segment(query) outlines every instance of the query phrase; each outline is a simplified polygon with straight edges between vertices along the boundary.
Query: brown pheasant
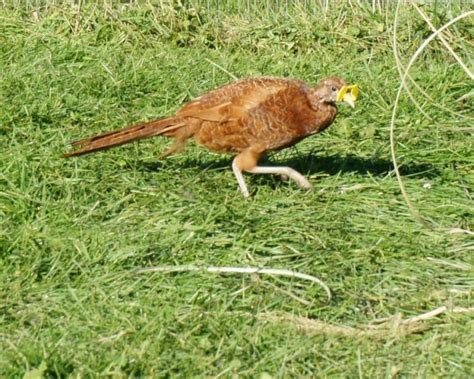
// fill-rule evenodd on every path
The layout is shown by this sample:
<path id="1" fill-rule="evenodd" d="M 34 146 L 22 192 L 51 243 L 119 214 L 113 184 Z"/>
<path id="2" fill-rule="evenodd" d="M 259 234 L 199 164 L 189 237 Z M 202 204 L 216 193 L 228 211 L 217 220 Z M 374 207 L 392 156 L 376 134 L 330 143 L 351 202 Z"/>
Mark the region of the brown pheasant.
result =
<path id="1" fill-rule="evenodd" d="M 249 193 L 242 174 L 243 171 L 258 174 L 277 174 L 291 178 L 302 188 L 311 188 L 310 183 L 297 171 L 289 167 L 269 167 L 256 165 L 260 158 L 267 152 L 291 146 L 310 135 L 318 133 L 327 128 L 334 120 L 337 114 L 336 102 L 343 101 L 354 107 L 358 92 L 357 85 L 348 86 L 341 78 L 333 77 L 322 80 L 313 88 L 301 81 L 283 78 L 261 77 L 238 80 L 197 98 L 180 109 L 174 116 L 140 124 L 73 142 L 79 149 L 63 156 L 68 157 L 77 156 L 109 148 L 152 136 L 161 135 L 174 138 L 174 143 L 160 156 L 163 158 L 183 150 L 188 140 L 193 136 L 195 141 L 213 151 L 236 154 L 232 164 L 232 168 L 243 196 L 248 197 Z"/>

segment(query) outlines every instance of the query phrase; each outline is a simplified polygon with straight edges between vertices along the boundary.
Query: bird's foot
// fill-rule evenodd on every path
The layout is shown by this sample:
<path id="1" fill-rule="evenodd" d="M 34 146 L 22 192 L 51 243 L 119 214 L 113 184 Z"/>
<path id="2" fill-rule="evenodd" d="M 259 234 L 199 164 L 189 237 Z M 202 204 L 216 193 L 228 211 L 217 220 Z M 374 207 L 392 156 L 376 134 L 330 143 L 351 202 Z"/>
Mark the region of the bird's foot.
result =
<path id="1" fill-rule="evenodd" d="M 295 178 L 295 183 L 296 181 L 297 185 L 301 187 L 301 188 L 308 189 L 308 190 L 312 188 L 312 185 L 306 178 L 302 177 L 297 180 Z"/>
<path id="2" fill-rule="evenodd" d="M 285 177 L 292 179 L 297 185 L 305 189 L 309 189 L 312 188 L 311 183 L 301 174 L 297 171 L 289 167 L 271 167 L 257 166 L 252 169 L 247 171 L 252 173 L 259 174 L 276 174 L 283 178 Z"/>

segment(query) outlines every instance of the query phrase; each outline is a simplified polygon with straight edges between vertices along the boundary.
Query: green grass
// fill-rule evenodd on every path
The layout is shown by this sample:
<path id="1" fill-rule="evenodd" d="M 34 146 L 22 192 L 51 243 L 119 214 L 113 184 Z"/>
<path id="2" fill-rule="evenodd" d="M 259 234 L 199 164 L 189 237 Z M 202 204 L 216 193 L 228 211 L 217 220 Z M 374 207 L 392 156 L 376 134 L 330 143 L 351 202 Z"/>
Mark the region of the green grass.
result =
<path id="1" fill-rule="evenodd" d="M 282 377 L 468 377 L 474 373 L 473 313 L 446 313 L 426 321 L 416 333 L 398 333 L 396 328 L 376 337 L 362 333 L 356 336 L 302 329 L 290 321 L 275 320 L 274 313 L 304 317 L 335 325 L 359 328 L 383 317 L 412 317 L 443 305 L 472 308 L 474 284 L 473 235 L 443 232 L 441 228 L 473 229 L 473 155 L 472 122 L 474 115 L 472 96 L 458 100 L 472 89 L 472 83 L 439 41 L 429 45 L 412 71 L 412 76 L 437 102 L 428 100 L 410 86 L 417 100 L 432 119 L 427 121 L 405 95 L 402 99 L 396 121 L 397 153 L 405 186 L 415 206 L 431 227 L 422 226 L 411 214 L 402 197 L 391 163 L 388 134 L 393 103 L 400 80 L 391 48 L 393 9 L 372 13 L 371 9 L 344 5 L 327 10 L 248 13 L 233 9 L 226 15 L 211 9 L 142 6 L 52 6 L 39 9 L 2 7 L 0 15 L 0 377 L 19 377 L 43 363 L 43 377 L 213 376 Z M 169 141 L 157 138 L 77 159 L 60 159 L 71 140 L 169 114 L 194 97 L 231 80 L 225 70 L 236 76 L 269 75 L 296 77 L 312 83 L 335 73 L 360 86 L 362 93 L 355 112 L 344 107 L 330 130 L 267 158 L 273 163 L 289 164 L 309 177 L 315 188 L 310 193 L 273 177 L 246 175 L 253 196 L 245 202 L 230 168 L 231 157 L 216 155 L 196 146 L 161 163 L 157 158 Z M 329 302 L 319 286 L 293 279 L 263 276 L 219 275 L 205 273 L 135 274 L 138 267 L 182 264 L 284 268 L 318 276 L 332 289 L 333 299 Z M 403 63 L 431 32 L 413 9 L 402 6 L 398 39 Z M 449 42 L 472 69 L 473 17 L 450 27 Z M 424 8 L 438 27 L 464 10 L 451 2 L 449 7 Z"/>

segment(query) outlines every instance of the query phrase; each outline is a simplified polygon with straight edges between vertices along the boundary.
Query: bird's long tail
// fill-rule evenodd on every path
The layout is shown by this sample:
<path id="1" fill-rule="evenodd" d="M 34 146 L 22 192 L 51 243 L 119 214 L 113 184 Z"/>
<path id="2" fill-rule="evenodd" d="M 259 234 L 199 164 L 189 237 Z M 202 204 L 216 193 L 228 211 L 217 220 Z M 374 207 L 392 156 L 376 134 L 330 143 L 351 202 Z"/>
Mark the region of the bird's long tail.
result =
<path id="1" fill-rule="evenodd" d="M 121 145 L 138 140 L 153 136 L 162 135 L 168 135 L 173 134 L 174 133 L 169 133 L 186 125 L 182 118 L 174 117 L 138 124 L 114 131 L 109 132 L 96 136 L 72 142 L 72 146 L 79 147 L 79 150 L 64 154 L 63 157 L 69 157 L 78 156 L 106 149 Z"/>

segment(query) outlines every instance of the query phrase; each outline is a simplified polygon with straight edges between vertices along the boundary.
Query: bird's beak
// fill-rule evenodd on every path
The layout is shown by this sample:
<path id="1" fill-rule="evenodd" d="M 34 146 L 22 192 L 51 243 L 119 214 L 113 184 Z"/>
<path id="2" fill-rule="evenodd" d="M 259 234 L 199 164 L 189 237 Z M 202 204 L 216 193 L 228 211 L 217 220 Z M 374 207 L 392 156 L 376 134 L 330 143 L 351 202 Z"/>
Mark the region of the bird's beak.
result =
<path id="1" fill-rule="evenodd" d="M 344 95 L 343 101 L 348 104 L 353 108 L 355 108 L 355 100 L 356 100 L 352 94 L 348 93 Z"/>
<path id="2" fill-rule="evenodd" d="M 337 96 L 337 101 L 343 101 L 348 104 L 353 108 L 355 108 L 355 102 L 358 96 L 359 92 L 358 86 L 356 85 L 344 85 L 340 90 Z"/>

